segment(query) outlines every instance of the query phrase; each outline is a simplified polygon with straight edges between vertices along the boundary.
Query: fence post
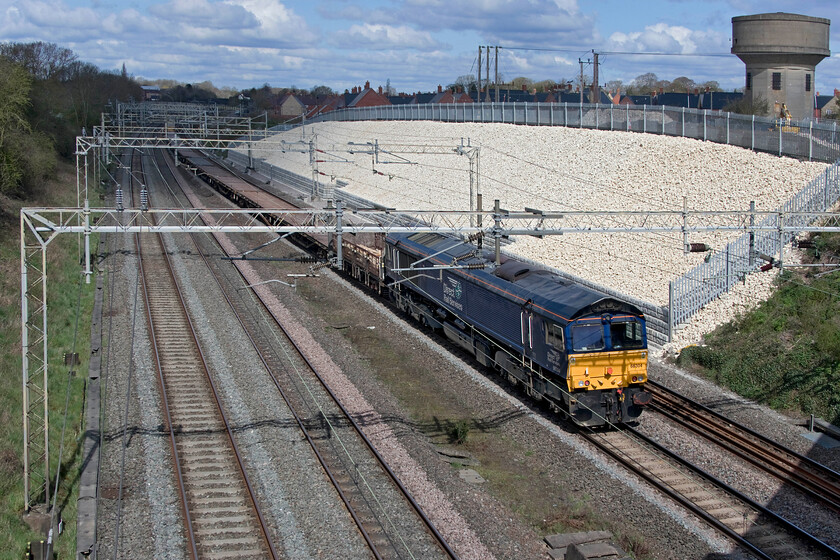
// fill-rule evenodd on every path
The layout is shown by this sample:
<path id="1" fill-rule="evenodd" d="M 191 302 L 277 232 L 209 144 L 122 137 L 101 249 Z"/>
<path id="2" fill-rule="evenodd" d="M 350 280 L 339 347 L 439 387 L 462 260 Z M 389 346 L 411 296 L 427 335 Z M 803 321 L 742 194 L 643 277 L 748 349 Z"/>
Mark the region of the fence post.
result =
<path id="1" fill-rule="evenodd" d="M 683 107 L 682 110 L 682 136 L 684 139 L 685 135 L 685 107 Z"/>
<path id="2" fill-rule="evenodd" d="M 704 108 L 703 113 L 703 132 L 704 130 L 703 138 L 705 142 L 707 139 L 707 116 L 708 110 Z"/>
<path id="3" fill-rule="evenodd" d="M 730 271 L 730 244 L 726 244 L 726 268 L 725 266 L 726 273 L 726 291 L 728 292 L 731 286 Z"/>
<path id="4" fill-rule="evenodd" d="M 813 122 L 812 120 L 809 124 L 809 161 L 813 160 L 812 159 L 813 145 Z"/>
<path id="5" fill-rule="evenodd" d="M 755 150 L 755 116 L 753 113 L 752 117 L 751 130 L 751 150 Z"/>
<path id="6" fill-rule="evenodd" d="M 564 121 L 563 126 L 568 126 L 568 102 L 564 102 Z"/>
<path id="7" fill-rule="evenodd" d="M 777 155 L 781 156 L 782 154 L 782 147 L 783 143 L 782 128 L 781 120 L 778 121 L 779 137 L 779 154 Z"/>
<path id="8" fill-rule="evenodd" d="M 583 106 L 582 102 L 579 107 L 579 128 L 582 128 L 583 114 L 583 109 L 582 104 Z"/>
<path id="9" fill-rule="evenodd" d="M 663 103 L 662 108 L 662 127 L 661 134 L 665 136 L 665 106 Z"/>
<path id="10" fill-rule="evenodd" d="M 643 132 L 647 133 L 646 132 L 646 105 L 643 105 Z"/>
<path id="11" fill-rule="evenodd" d="M 667 341 L 671 343 L 673 339 L 674 323 L 674 309 L 675 305 L 674 296 L 674 282 L 672 279 L 669 283 L 669 293 L 668 314 L 668 318 Z"/>
<path id="12" fill-rule="evenodd" d="M 779 255 L 779 275 L 783 274 L 784 264 L 784 260 L 783 256 L 784 250 L 784 242 L 783 227 L 784 213 L 780 212 L 778 216 L 778 233 Z"/>
<path id="13" fill-rule="evenodd" d="M 550 115 L 550 125 L 553 126 L 554 124 L 554 118 L 553 111 L 554 103 L 550 103 L 549 105 Z"/>
<path id="14" fill-rule="evenodd" d="M 729 145 L 730 143 L 730 113 L 728 112 L 725 114 L 727 115 L 726 122 L 726 144 Z"/>
<path id="15" fill-rule="evenodd" d="M 824 202 L 821 211 L 827 211 L 830 206 L 830 187 L 831 183 L 830 178 L 830 173 L 831 169 L 826 169 L 823 175 L 824 179 L 825 188 L 824 189 Z"/>
<path id="16" fill-rule="evenodd" d="M 630 131 L 630 126 L 629 107 L 629 103 L 625 105 L 626 109 L 626 131 Z"/>
<path id="17" fill-rule="evenodd" d="M 596 123 L 596 127 L 595 125 L 596 130 L 599 129 L 599 115 L 598 108 L 599 110 L 599 105 L 596 101 L 595 107 Z"/>
<path id="18" fill-rule="evenodd" d="M 614 129 L 613 107 L 613 104 L 610 104 L 610 131 L 613 131 Z"/>
<path id="19" fill-rule="evenodd" d="M 748 258 L 749 268 L 752 269 L 755 264 L 755 234 L 754 230 L 755 218 L 754 211 L 755 213 L 755 201 L 751 201 L 750 204 L 749 233 L 749 249 Z"/>

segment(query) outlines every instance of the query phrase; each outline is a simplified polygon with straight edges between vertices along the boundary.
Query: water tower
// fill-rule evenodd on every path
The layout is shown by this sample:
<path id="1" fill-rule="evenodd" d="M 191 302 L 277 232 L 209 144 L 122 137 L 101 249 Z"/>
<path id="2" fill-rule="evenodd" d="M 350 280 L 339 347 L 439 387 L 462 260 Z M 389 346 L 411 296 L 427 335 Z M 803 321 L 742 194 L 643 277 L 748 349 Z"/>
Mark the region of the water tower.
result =
<path id="1" fill-rule="evenodd" d="M 768 101 L 775 116 L 780 116 L 784 104 L 794 119 L 801 119 L 814 116 L 815 67 L 824 58 L 830 55 L 829 46 L 829 19 L 779 12 L 736 17 L 732 17 L 732 53 L 738 56 L 746 65 L 746 81 L 745 96 L 755 102 L 762 98 Z"/>

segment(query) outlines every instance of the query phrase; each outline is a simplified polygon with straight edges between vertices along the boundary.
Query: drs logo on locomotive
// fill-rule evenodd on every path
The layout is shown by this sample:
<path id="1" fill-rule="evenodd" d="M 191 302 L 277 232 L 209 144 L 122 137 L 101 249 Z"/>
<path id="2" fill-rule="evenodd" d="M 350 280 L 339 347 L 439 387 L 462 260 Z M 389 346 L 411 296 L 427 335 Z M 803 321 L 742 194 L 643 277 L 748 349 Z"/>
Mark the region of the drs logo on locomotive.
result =
<path id="1" fill-rule="evenodd" d="M 443 290 L 444 302 L 449 305 L 460 311 L 463 311 L 463 304 L 460 300 L 462 295 L 462 288 L 460 280 L 451 277 L 447 278 L 447 282 L 443 283 Z"/>

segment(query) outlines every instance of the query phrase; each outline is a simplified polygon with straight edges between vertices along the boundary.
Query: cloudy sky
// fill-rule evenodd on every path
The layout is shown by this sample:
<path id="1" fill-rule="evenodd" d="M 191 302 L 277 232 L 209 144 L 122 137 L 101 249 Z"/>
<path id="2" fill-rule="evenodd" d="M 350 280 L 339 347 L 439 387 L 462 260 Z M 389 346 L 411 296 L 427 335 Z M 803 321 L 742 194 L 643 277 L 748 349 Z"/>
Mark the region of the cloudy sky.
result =
<path id="1" fill-rule="evenodd" d="M 461 75 L 475 74 L 478 45 L 501 46 L 499 69 L 504 78 L 573 79 L 579 72 L 578 58 L 590 58 L 593 49 L 601 54 L 600 83 L 616 79 L 628 82 L 641 73 L 652 72 L 668 80 L 684 75 L 697 81 L 716 80 L 727 90 L 743 86 L 744 65 L 730 53 L 731 17 L 779 10 L 832 19 L 831 56 L 817 67 L 816 89 L 827 94 L 840 87 L 840 2 L 833 0 L 714 0 L 588 1 L 568 0 L 53 0 L 0 0 L 0 41 L 49 41 L 71 49 L 83 60 L 105 69 L 119 69 L 124 62 L 129 73 L 137 77 L 173 79 L 188 83 L 209 80 L 219 87 L 297 86 L 304 89 L 323 84 L 339 91 L 370 81 L 373 87 L 389 82 L 400 92 L 428 91 L 453 82 Z M 666 56 L 630 54 L 647 52 L 670 53 Z"/>

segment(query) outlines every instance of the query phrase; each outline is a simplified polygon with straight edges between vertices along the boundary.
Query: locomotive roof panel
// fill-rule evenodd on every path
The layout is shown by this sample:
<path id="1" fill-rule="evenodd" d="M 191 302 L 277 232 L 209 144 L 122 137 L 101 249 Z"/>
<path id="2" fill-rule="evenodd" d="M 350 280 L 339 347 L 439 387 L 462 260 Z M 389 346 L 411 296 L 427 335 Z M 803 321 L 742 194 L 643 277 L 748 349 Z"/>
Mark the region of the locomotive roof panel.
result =
<path id="1" fill-rule="evenodd" d="M 584 315 L 606 313 L 627 313 L 641 316 L 642 312 L 632 305 L 607 296 L 602 293 L 564 278 L 544 268 L 509 257 L 498 267 L 492 266 L 482 270 L 453 269 L 450 273 L 460 275 L 482 284 L 510 299 L 517 300 L 524 306 L 531 305 L 538 312 L 560 322 L 573 320 Z M 460 264 L 493 263 L 494 255 L 487 251 L 479 255 L 476 247 L 455 238 L 431 232 L 417 233 L 392 233 L 388 235 L 388 241 L 423 256 L 436 255 L 429 259 L 429 264 Z"/>

